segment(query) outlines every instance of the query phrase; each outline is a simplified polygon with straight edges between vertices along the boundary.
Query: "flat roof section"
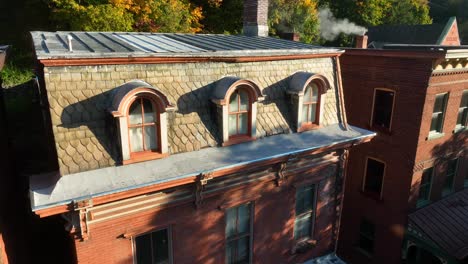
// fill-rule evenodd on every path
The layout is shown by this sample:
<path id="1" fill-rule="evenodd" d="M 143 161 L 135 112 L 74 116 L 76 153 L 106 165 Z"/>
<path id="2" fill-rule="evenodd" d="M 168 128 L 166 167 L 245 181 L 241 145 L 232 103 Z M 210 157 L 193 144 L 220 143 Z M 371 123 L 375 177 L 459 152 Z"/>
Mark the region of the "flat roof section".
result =
<path id="1" fill-rule="evenodd" d="M 128 32 L 47 32 L 35 31 L 31 33 L 37 58 L 40 59 L 107 58 L 148 57 L 230 57 L 261 56 L 340 53 L 344 51 L 334 48 L 326 48 L 292 41 L 269 37 L 252 37 L 241 35 L 204 34 L 156 33 Z M 68 42 L 71 36 L 71 50 Z"/>
<path id="2" fill-rule="evenodd" d="M 373 132 L 348 125 L 348 130 L 344 129 L 340 124 L 336 124 L 316 130 L 299 133 L 284 134 L 264 138 L 251 142 L 226 147 L 208 148 L 196 151 L 171 155 L 166 158 L 128 165 L 105 168 L 63 176 L 56 183 L 44 182 L 42 175 L 31 176 L 30 187 L 30 198 L 33 211 L 45 209 L 67 204 L 76 201 L 104 196 L 191 177 L 204 173 L 208 173 L 236 167 L 285 156 L 339 144 L 368 139 L 377 135 Z"/>

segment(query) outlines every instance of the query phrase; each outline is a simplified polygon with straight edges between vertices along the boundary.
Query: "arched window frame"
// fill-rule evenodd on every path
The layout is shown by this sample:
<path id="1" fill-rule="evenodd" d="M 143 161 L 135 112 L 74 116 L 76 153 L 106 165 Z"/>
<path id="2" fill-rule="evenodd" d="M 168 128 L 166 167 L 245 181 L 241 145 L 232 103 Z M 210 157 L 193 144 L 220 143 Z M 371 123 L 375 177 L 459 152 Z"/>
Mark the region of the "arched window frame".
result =
<path id="1" fill-rule="evenodd" d="M 320 128 L 323 121 L 324 109 L 325 102 L 326 98 L 326 93 L 329 88 L 330 90 L 330 85 L 326 77 L 322 75 L 306 72 L 297 72 L 291 76 L 289 86 L 287 91 L 291 96 L 295 97 L 295 101 L 297 102 L 295 115 L 296 121 L 297 132 L 301 132 L 314 129 Z M 315 84 L 318 89 L 318 93 L 316 107 L 316 116 L 314 122 L 303 122 L 302 118 L 304 109 L 304 105 L 306 90 L 309 87 L 311 87 L 310 84 Z"/>
<path id="2" fill-rule="evenodd" d="M 168 154 L 167 121 L 167 111 L 171 111 L 175 108 L 167 101 L 167 97 L 155 88 L 145 82 L 139 81 L 134 81 L 118 87 L 114 99 L 110 112 L 118 121 L 119 134 L 122 158 L 122 163 L 125 164 L 161 158 L 169 155 Z M 130 132 L 129 113 L 130 107 L 137 99 L 146 99 L 151 102 L 154 108 L 158 141 L 158 147 L 156 151 L 146 151 L 132 152 L 130 141 Z"/>
<path id="3" fill-rule="evenodd" d="M 256 139 L 256 127 L 257 105 L 258 102 L 263 101 L 264 98 L 261 93 L 259 86 L 250 80 L 242 79 L 233 76 L 229 76 L 219 80 L 213 91 L 212 100 L 220 109 L 220 122 L 222 145 L 225 146 L 244 142 L 254 140 Z M 242 90 L 247 92 L 249 99 L 249 103 L 247 131 L 246 135 L 235 135 L 229 136 L 229 115 L 230 111 L 229 106 L 229 102 L 232 95 L 238 90 Z"/>

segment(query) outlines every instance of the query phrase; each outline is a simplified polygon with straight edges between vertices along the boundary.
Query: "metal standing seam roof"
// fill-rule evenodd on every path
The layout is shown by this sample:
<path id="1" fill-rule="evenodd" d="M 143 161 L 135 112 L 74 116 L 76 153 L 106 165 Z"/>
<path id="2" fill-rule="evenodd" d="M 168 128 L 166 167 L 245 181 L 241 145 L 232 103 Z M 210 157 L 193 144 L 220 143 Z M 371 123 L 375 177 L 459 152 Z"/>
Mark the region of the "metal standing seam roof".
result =
<path id="1" fill-rule="evenodd" d="M 47 32 L 35 31 L 31 33 L 36 53 L 37 59 L 96 58 L 141 57 L 199 56 L 251 56 L 305 54 L 315 54 L 344 52 L 342 50 L 317 46 L 270 37 L 252 37 L 241 35 L 203 34 L 157 33 L 127 32 Z M 72 51 L 69 51 L 68 36 L 72 37 Z"/>
<path id="2" fill-rule="evenodd" d="M 70 203 L 75 200 L 79 200 L 93 198 L 167 182 L 182 179 L 204 173 L 240 166 L 287 155 L 316 149 L 327 146 L 364 139 L 375 136 L 374 132 L 351 126 L 345 131 L 340 124 L 335 124 L 316 130 L 300 133 L 284 134 L 264 138 L 251 142 L 226 147 L 208 148 L 197 151 L 175 154 L 165 158 L 122 166 L 110 167 L 67 175 L 62 177 L 53 185 L 42 180 L 41 175 L 31 176 L 30 187 L 30 196 L 33 211 L 49 208 Z"/>
<path id="3" fill-rule="evenodd" d="M 422 233 L 434 243 L 449 254 L 457 259 L 463 259 L 468 257 L 468 189 L 464 189 L 445 198 L 420 209 L 409 215 L 409 224 L 413 226 Z"/>

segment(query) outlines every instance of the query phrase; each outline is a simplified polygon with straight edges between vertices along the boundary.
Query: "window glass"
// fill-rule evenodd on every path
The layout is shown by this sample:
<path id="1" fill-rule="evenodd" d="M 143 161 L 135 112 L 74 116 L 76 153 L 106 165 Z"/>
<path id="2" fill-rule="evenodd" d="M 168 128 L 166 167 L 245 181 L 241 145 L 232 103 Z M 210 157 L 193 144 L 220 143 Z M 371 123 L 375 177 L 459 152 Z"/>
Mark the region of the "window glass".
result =
<path id="1" fill-rule="evenodd" d="M 167 229 L 163 229 L 154 232 L 139 236 L 135 238 L 135 242 L 136 256 L 137 264 L 167 264 L 171 263 L 169 254 L 170 246 L 169 235 Z"/>
<path id="2" fill-rule="evenodd" d="M 243 90 L 241 90 L 239 91 L 240 99 L 240 110 L 243 111 L 247 111 L 249 108 L 249 97 L 247 91 Z"/>
<path id="3" fill-rule="evenodd" d="M 308 103 L 312 102 L 312 98 L 310 84 L 306 89 L 304 93 L 304 103 Z"/>
<path id="4" fill-rule="evenodd" d="M 229 136 L 236 135 L 237 133 L 237 114 L 230 114 L 228 117 L 228 130 Z"/>
<path id="5" fill-rule="evenodd" d="M 305 186 L 299 187 L 296 191 L 295 219 L 294 232 L 294 238 L 297 240 L 309 237 L 312 235 L 312 226 L 314 213 L 315 197 L 315 185 Z"/>
<path id="6" fill-rule="evenodd" d="M 309 84 L 310 87 L 312 87 L 312 100 L 310 101 L 314 102 L 317 102 L 318 100 L 318 86 L 314 83 Z"/>
<path id="7" fill-rule="evenodd" d="M 250 253 L 251 222 L 251 204 L 244 204 L 237 207 L 229 208 L 226 212 L 226 263 L 230 264 L 239 263 L 249 263 Z"/>
<path id="8" fill-rule="evenodd" d="M 146 126 L 144 127 L 145 135 L 144 141 L 145 143 L 145 148 L 149 150 L 153 150 L 157 149 L 158 144 L 157 143 L 158 138 L 155 124 L 150 126 Z"/>
<path id="9" fill-rule="evenodd" d="M 433 111 L 430 129 L 431 132 L 437 132 L 441 133 L 442 131 L 443 125 L 444 111 L 445 111 L 448 94 L 444 93 L 446 94 L 440 94 L 436 95 Z"/>
<path id="10" fill-rule="evenodd" d="M 144 99 L 143 98 L 144 112 L 144 123 L 151 123 L 155 122 L 155 114 L 153 110 L 153 105 L 150 100 Z"/>
<path id="11" fill-rule="evenodd" d="M 468 90 L 467 90 L 463 92 L 463 93 L 460 105 L 457 118 L 457 126 L 466 126 L 468 122 Z"/>
<path id="12" fill-rule="evenodd" d="M 301 122 L 304 123 L 316 123 L 317 121 L 317 113 L 319 105 L 318 100 L 319 102 L 319 89 L 316 83 L 310 83 L 306 88 L 303 99 L 302 111 Z"/>
<path id="13" fill-rule="evenodd" d="M 444 196 L 449 194 L 453 192 L 453 185 L 454 179 L 457 173 L 457 169 L 458 159 L 455 159 L 448 162 L 444 184 L 442 195 Z"/>
<path id="14" fill-rule="evenodd" d="M 423 205 L 427 204 L 430 200 L 430 193 L 432 180 L 433 168 L 429 168 L 424 170 L 422 176 L 419 188 L 419 193 L 417 203 L 417 207 L 423 206 Z"/>
<path id="15" fill-rule="evenodd" d="M 237 91 L 236 91 L 231 95 L 230 99 L 229 108 L 229 112 L 237 112 L 239 110 L 238 105 L 239 96 Z"/>
<path id="16" fill-rule="evenodd" d="M 390 129 L 390 125 L 392 116 L 394 93 L 393 91 L 389 91 L 377 89 L 375 90 L 374 105 L 374 110 L 373 115 L 372 126 L 376 127 L 380 127 Z"/>
<path id="17" fill-rule="evenodd" d="M 246 113 L 239 115 L 239 129 L 238 133 L 241 134 L 247 134 L 248 128 L 248 114 Z"/>
<path id="18" fill-rule="evenodd" d="M 140 127 L 131 127 L 129 130 L 130 140 L 131 150 L 132 152 L 136 152 L 143 151 L 143 137 L 142 128 Z"/>
<path id="19" fill-rule="evenodd" d="M 129 123 L 132 124 L 141 124 L 142 122 L 142 116 L 141 101 L 139 100 L 135 100 L 130 107 L 129 112 Z"/>
<path id="20" fill-rule="evenodd" d="M 374 193 L 379 195 L 380 196 L 382 189 L 383 180 L 384 174 L 384 170 L 385 166 L 382 162 L 369 158 L 367 160 L 367 165 L 365 179 L 364 191 Z"/>

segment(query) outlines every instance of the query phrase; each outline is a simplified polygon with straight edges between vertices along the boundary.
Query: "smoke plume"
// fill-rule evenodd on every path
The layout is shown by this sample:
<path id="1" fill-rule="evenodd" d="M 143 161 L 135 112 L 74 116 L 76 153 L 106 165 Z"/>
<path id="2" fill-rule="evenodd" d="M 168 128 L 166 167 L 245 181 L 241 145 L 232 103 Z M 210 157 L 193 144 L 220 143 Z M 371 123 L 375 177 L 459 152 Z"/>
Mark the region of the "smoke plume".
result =
<path id="1" fill-rule="evenodd" d="M 321 37 L 329 41 L 336 39 L 340 33 L 359 35 L 363 35 L 368 30 L 365 28 L 357 25 L 351 22 L 347 19 L 339 19 L 335 18 L 329 8 L 323 8 L 319 10 L 320 31 Z"/>

